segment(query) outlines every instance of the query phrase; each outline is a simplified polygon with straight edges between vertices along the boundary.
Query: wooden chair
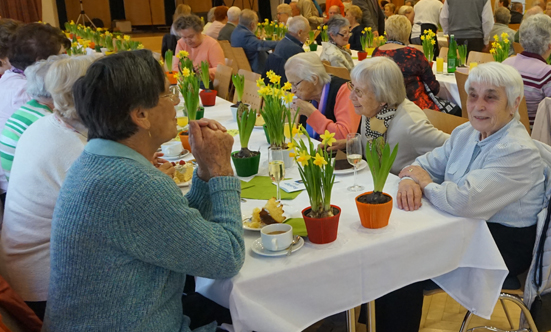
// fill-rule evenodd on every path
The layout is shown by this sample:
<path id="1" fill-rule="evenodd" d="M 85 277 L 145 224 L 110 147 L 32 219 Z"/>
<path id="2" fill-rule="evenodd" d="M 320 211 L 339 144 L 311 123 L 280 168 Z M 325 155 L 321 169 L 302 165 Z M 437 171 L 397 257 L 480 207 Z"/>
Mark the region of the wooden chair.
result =
<path id="1" fill-rule="evenodd" d="M 350 73 L 347 68 L 343 67 L 335 67 L 324 63 L 324 66 L 328 74 L 338 77 L 348 80 L 350 80 Z"/>
<path id="2" fill-rule="evenodd" d="M 449 49 L 448 47 L 441 47 L 440 49 L 440 53 L 439 57 L 444 59 L 444 62 L 447 62 L 447 56 Z"/>
<path id="3" fill-rule="evenodd" d="M 244 103 L 249 104 L 251 109 L 256 109 L 258 112 L 262 107 L 262 97 L 258 93 L 258 88 L 256 85 L 256 81 L 261 78 L 261 75 L 248 70 L 240 69 L 238 73 L 240 75 L 244 75 L 245 80 L 244 85 L 244 91 L 242 101 Z M 233 102 L 237 104 L 237 94 L 234 94 Z"/>
<path id="4" fill-rule="evenodd" d="M 464 118 L 468 118 L 467 109 L 467 94 L 465 88 L 465 83 L 469 75 L 459 71 L 455 71 L 455 76 L 459 93 L 461 102 L 462 113 L 462 117 Z"/>
<path id="5" fill-rule="evenodd" d="M 232 86 L 232 68 L 225 65 L 219 64 L 217 67 L 213 84 L 214 88 L 217 92 L 218 96 L 225 99 L 229 101 L 230 99 L 230 94 Z"/>
<path id="6" fill-rule="evenodd" d="M 510 29 L 517 31 L 519 30 L 520 24 L 510 24 L 508 25 Z"/>
<path id="7" fill-rule="evenodd" d="M 251 65 L 249 62 L 249 60 L 245 54 L 245 52 L 242 47 L 232 47 L 232 49 L 234 56 L 234 61 L 237 61 L 237 68 L 239 68 L 239 70 L 244 69 L 252 72 Z"/>
<path id="8" fill-rule="evenodd" d="M 518 111 L 520 116 L 520 121 L 526 128 L 529 134 L 531 134 L 531 130 L 528 115 L 527 106 L 525 97 L 524 96 L 519 105 Z"/>
<path id="9" fill-rule="evenodd" d="M 408 47 L 416 48 L 418 50 L 422 52 L 423 52 L 423 47 L 422 45 L 410 44 L 409 43 Z"/>
<path id="10" fill-rule="evenodd" d="M 237 74 L 238 70 L 239 70 L 235 56 L 233 52 L 233 50 L 229 41 L 223 40 L 219 41 L 219 43 L 223 50 L 226 61 L 226 65 L 231 66 L 233 70 L 233 74 Z M 227 63 L 230 62 L 230 64 Z"/>
<path id="11" fill-rule="evenodd" d="M 490 53 L 485 53 L 473 51 L 471 51 L 468 56 L 467 62 L 468 66 L 471 62 L 477 62 L 475 63 L 481 64 L 495 61 L 493 57 Z"/>
<path id="12" fill-rule="evenodd" d="M 448 134 L 449 134 L 458 126 L 468 121 L 468 119 L 461 117 L 456 116 L 433 110 L 427 109 L 423 109 L 424 112 L 431 123 L 434 127 Z"/>
<path id="13" fill-rule="evenodd" d="M 524 49 L 521 45 L 520 43 L 514 42 L 513 43 L 513 48 L 516 54 L 518 54 L 524 51 Z"/>

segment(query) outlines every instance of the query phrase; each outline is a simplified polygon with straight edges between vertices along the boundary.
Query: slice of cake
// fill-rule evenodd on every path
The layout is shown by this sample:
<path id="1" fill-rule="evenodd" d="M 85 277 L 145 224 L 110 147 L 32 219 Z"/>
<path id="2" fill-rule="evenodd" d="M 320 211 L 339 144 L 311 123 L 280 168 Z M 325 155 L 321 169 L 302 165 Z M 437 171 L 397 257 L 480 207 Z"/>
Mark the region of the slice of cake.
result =
<path id="1" fill-rule="evenodd" d="M 180 161 L 184 163 L 180 163 L 174 166 L 175 170 L 175 173 L 173 178 L 176 183 L 178 184 L 187 182 L 192 179 L 194 169 L 192 164 Z"/>
<path id="2" fill-rule="evenodd" d="M 346 153 L 341 150 L 338 150 L 336 155 L 335 158 L 335 170 L 343 170 L 353 168 L 353 166 L 348 162 Z"/>

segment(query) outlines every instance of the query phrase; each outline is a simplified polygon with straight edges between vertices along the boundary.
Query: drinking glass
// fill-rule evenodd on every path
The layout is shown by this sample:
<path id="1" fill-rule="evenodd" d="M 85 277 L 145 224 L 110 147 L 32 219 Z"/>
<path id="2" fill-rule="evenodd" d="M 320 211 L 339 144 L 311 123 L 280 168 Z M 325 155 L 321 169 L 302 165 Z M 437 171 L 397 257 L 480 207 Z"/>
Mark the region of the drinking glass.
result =
<path id="1" fill-rule="evenodd" d="M 269 172 L 271 179 L 277 183 L 277 189 L 276 200 L 281 202 L 280 186 L 280 182 L 285 176 L 285 166 L 283 156 L 284 151 L 280 148 L 274 148 L 270 147 L 268 150 Z"/>
<path id="2" fill-rule="evenodd" d="M 350 164 L 354 167 L 354 185 L 347 188 L 347 190 L 355 192 L 363 190 L 365 187 L 358 185 L 356 181 L 357 169 L 358 164 L 362 161 L 362 144 L 361 135 L 358 133 L 348 133 L 346 140 L 346 147 L 347 159 Z"/>

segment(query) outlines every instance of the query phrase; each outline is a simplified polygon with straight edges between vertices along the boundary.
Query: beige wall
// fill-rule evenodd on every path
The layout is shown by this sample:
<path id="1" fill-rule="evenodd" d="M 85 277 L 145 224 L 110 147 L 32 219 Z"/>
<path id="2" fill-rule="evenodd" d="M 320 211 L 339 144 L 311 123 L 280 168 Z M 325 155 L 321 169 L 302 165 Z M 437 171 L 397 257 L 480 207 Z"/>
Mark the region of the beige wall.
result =
<path id="1" fill-rule="evenodd" d="M 59 21 L 57 11 L 56 1 L 54 0 L 42 0 L 42 21 L 48 23 L 53 26 L 58 27 L 59 27 Z"/>

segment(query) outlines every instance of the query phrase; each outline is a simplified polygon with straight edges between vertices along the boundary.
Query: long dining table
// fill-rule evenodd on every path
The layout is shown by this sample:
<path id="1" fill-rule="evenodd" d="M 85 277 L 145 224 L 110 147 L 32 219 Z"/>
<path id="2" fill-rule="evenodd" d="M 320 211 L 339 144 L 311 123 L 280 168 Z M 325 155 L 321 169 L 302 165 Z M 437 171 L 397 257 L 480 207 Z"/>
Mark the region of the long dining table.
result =
<path id="1" fill-rule="evenodd" d="M 463 306 L 477 315 L 489 319 L 498 298 L 501 286 L 508 272 L 503 260 L 484 221 L 453 216 L 439 210 L 424 198 L 420 210 L 409 212 L 398 209 L 395 202 L 388 226 L 380 229 L 366 229 L 361 225 L 354 198 L 360 193 L 346 190 L 354 181 L 353 173 L 336 176 L 331 202 L 342 209 L 337 238 L 333 243 L 321 245 L 313 244 L 306 237 L 304 246 L 289 256 L 273 257 L 260 256 L 252 251 L 251 246 L 261 235 L 258 231 L 244 230 L 246 255 L 243 267 L 237 275 L 230 279 L 214 280 L 196 277 L 196 291 L 230 310 L 235 331 L 258 331 L 263 332 L 300 331 L 325 317 L 354 308 L 414 282 L 431 279 Z M 230 110 L 230 102 L 217 97 L 216 106 L 205 108 L 204 117 L 217 120 L 229 129 L 238 129 Z M 261 150 L 261 161 L 258 175 L 267 176 L 267 153 L 268 145 L 262 128 L 255 128 L 249 143 L 251 150 Z M 307 193 L 302 191 L 294 200 L 282 200 L 286 217 L 299 218 L 302 210 L 310 205 Z M 357 182 L 368 191 L 372 190 L 373 184 L 370 171 L 367 167 L 357 172 Z M 253 208 L 265 206 L 266 200 L 245 199 L 241 204 L 242 216 L 249 216 Z M 395 198 L 399 179 L 391 173 L 383 190 Z M 286 171 L 286 178 L 299 179 L 298 167 L 290 164 Z M 237 135 L 234 142 L 234 150 L 241 149 Z M 241 179 L 249 181 L 253 177 Z M 184 193 L 189 189 L 182 188 Z"/>

